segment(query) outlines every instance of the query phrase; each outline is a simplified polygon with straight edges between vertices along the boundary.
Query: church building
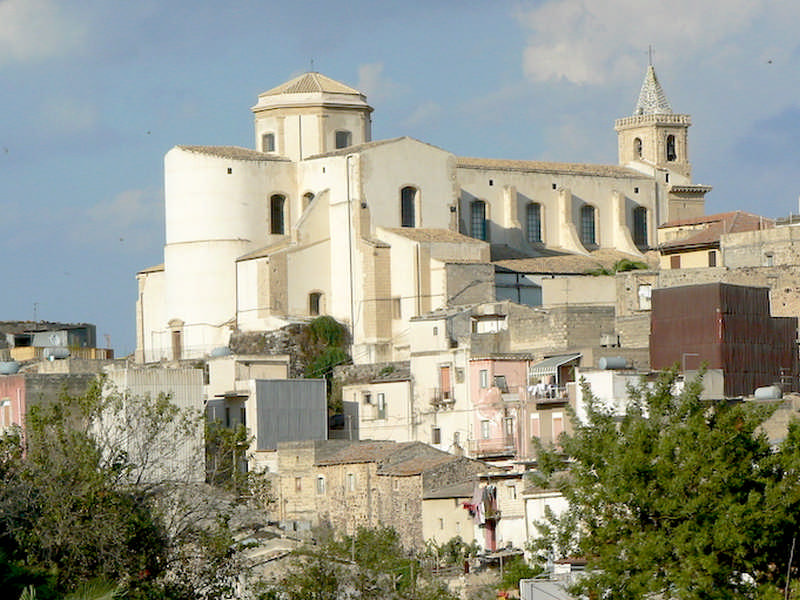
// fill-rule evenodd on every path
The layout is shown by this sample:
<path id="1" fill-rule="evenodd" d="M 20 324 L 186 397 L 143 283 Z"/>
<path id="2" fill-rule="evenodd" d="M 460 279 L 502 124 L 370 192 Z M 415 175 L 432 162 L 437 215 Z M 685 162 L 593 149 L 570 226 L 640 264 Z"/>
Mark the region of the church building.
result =
<path id="1" fill-rule="evenodd" d="M 200 358 L 227 344 L 232 331 L 265 331 L 327 314 L 348 325 L 353 333 L 353 359 L 357 363 L 408 359 L 409 319 L 439 309 L 494 301 L 496 272 L 491 260 L 570 254 L 589 256 L 597 250 L 613 250 L 635 259 L 656 243 L 656 228 L 664 222 L 701 216 L 709 187 L 693 184 L 688 153 L 689 114 L 674 114 L 650 65 L 633 115 L 615 121 L 619 144 L 618 166 L 462 157 L 410 137 L 373 141 L 371 135 L 372 108 L 362 92 L 312 71 L 261 94 L 254 108 L 255 149 L 226 146 L 175 146 L 165 157 L 166 238 L 163 264 L 138 272 L 136 359 L 140 362 Z"/>

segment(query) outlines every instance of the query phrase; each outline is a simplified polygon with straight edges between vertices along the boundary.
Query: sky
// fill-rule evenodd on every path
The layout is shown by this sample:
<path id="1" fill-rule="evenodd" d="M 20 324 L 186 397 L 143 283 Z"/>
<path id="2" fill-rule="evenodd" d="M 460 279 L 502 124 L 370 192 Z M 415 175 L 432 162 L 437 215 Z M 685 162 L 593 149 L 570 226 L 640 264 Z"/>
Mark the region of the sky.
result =
<path id="1" fill-rule="evenodd" d="M 632 115 L 653 45 L 655 69 L 674 111 L 692 115 L 688 149 L 695 182 L 714 186 L 705 203 L 707 214 L 739 209 L 774 218 L 800 212 L 800 35 L 800 3 L 795 0 L 566 0 L 465 2 L 461 0 L 352 1 L 162 0 L 0 0 L 0 251 L 5 256 L 0 296 L 0 320 L 34 319 L 97 324 L 99 346 L 111 345 L 119 357 L 135 350 L 136 271 L 163 262 L 164 221 L 163 155 L 178 144 L 254 146 L 252 108 L 261 92 L 312 69 L 364 91 L 373 107 L 373 140 L 408 135 L 463 156 L 617 164 L 615 119 Z"/>

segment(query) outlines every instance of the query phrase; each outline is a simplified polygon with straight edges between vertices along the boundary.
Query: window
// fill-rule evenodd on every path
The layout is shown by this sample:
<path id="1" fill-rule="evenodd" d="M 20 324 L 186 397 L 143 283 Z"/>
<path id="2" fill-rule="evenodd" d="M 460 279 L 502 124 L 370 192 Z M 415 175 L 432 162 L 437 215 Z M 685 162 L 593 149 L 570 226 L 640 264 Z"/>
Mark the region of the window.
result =
<path id="1" fill-rule="evenodd" d="M 651 308 L 652 284 L 643 284 L 638 287 L 639 310 L 650 310 Z"/>
<path id="2" fill-rule="evenodd" d="M 596 245 L 595 216 L 595 207 L 588 205 L 582 206 L 580 214 L 581 218 L 581 241 L 584 246 L 592 246 Z"/>
<path id="3" fill-rule="evenodd" d="M 347 473 L 346 478 L 347 491 L 352 492 L 356 491 L 356 477 L 354 473 Z"/>
<path id="4" fill-rule="evenodd" d="M 377 418 L 382 420 L 386 420 L 386 409 L 385 394 L 380 391 L 377 395 Z"/>
<path id="5" fill-rule="evenodd" d="M 486 205 L 484 201 L 476 200 L 471 203 L 471 210 L 470 233 L 471 237 L 481 240 L 487 241 L 486 214 Z"/>
<path id="6" fill-rule="evenodd" d="M 401 227 L 407 227 L 412 228 L 416 226 L 415 214 L 417 191 L 415 187 L 404 187 L 401 191 Z"/>
<path id="7" fill-rule="evenodd" d="M 638 137 L 634 139 L 634 158 L 637 159 L 642 157 L 642 140 Z"/>
<path id="8" fill-rule="evenodd" d="M 564 422 L 563 413 L 554 413 L 552 419 L 552 438 L 553 442 L 557 442 L 559 437 L 564 430 Z"/>
<path id="9" fill-rule="evenodd" d="M 312 316 L 316 316 L 320 315 L 320 311 L 321 303 L 322 293 L 318 292 L 313 292 L 309 294 L 309 314 Z"/>
<path id="10" fill-rule="evenodd" d="M 284 215 L 285 197 L 277 194 L 270 197 L 270 230 L 271 234 L 284 235 Z"/>
<path id="11" fill-rule="evenodd" d="M 439 327 L 435 326 L 433 328 L 433 336 L 438 336 L 438 328 Z"/>
<path id="12" fill-rule="evenodd" d="M 440 427 L 434 426 L 432 428 L 431 442 L 433 445 L 437 445 L 441 444 L 441 431 Z"/>
<path id="13" fill-rule="evenodd" d="M 509 499 L 514 500 L 518 499 L 517 498 L 517 493 L 516 486 L 513 484 L 507 484 L 507 491 Z"/>
<path id="14" fill-rule="evenodd" d="M 318 476 L 316 480 L 316 491 L 317 495 L 325 495 L 326 491 L 326 484 L 324 476 Z"/>
<path id="15" fill-rule="evenodd" d="M 717 254 L 715 250 L 712 250 L 708 252 L 708 266 L 711 267 L 716 267 L 717 265 Z"/>
<path id="16" fill-rule="evenodd" d="M 481 420 L 481 439 L 485 440 L 490 438 L 491 431 L 490 424 L 490 420 Z"/>
<path id="17" fill-rule="evenodd" d="M 439 529 L 442 530 L 444 529 L 444 519 L 440 517 L 441 518 L 438 518 Z"/>
<path id="18" fill-rule="evenodd" d="M 494 375 L 494 387 L 496 387 L 503 393 L 508 393 L 508 389 L 506 377 L 505 375 Z"/>
<path id="19" fill-rule="evenodd" d="M 231 427 L 230 408 L 231 407 L 227 406 L 225 408 L 225 427 Z"/>
<path id="20" fill-rule="evenodd" d="M 528 243 L 538 243 L 542 242 L 541 229 L 541 205 L 537 203 L 528 203 L 526 210 L 526 235 Z"/>
<path id="21" fill-rule="evenodd" d="M 392 298 L 392 319 L 402 319 L 401 302 L 401 297 Z"/>
<path id="22" fill-rule="evenodd" d="M 671 162 L 676 161 L 677 158 L 675 136 L 673 135 L 668 135 L 666 139 L 666 161 Z"/>
<path id="23" fill-rule="evenodd" d="M 514 421 L 513 417 L 504 417 L 504 434 L 507 439 L 510 439 L 514 437 Z"/>
<path id="24" fill-rule="evenodd" d="M 540 419 L 538 414 L 532 414 L 531 417 L 531 433 L 530 431 L 532 437 L 537 437 L 537 438 L 541 436 L 540 423 Z"/>
<path id="25" fill-rule="evenodd" d="M 680 269 L 681 267 L 681 259 L 680 255 L 674 255 L 670 257 L 670 268 L 673 269 Z"/>
<path id="26" fill-rule="evenodd" d="M 303 195 L 303 210 L 305 210 L 311 203 L 314 199 L 315 195 L 311 192 L 308 192 Z"/>
<path id="27" fill-rule="evenodd" d="M 246 407 L 242 406 L 241 408 L 240 406 L 240 422 L 242 425 L 246 426 Z"/>
<path id="28" fill-rule="evenodd" d="M 441 366 L 439 372 L 439 380 L 442 400 L 449 400 L 451 397 L 451 377 L 450 366 Z"/>
<path id="29" fill-rule="evenodd" d="M 275 133 L 264 133 L 261 138 L 262 144 L 262 152 L 275 152 Z"/>
<path id="30" fill-rule="evenodd" d="M 479 373 L 479 380 L 480 388 L 487 388 L 489 387 L 488 380 L 488 370 L 484 369 L 482 369 Z"/>
<path id="31" fill-rule="evenodd" d="M 460 432 L 457 431 L 453 433 L 453 443 L 456 447 L 460 445 Z"/>
<path id="32" fill-rule="evenodd" d="M 342 130 L 335 132 L 335 148 L 338 149 L 345 148 L 351 145 L 351 141 L 352 137 L 350 131 Z"/>
<path id="33" fill-rule="evenodd" d="M 765 253 L 764 258 L 764 266 L 770 267 L 774 266 L 774 255 L 771 253 Z"/>
<path id="34" fill-rule="evenodd" d="M 302 478 L 300 477 L 295 477 L 295 492 L 301 492 L 302 490 Z"/>
<path id="35" fill-rule="evenodd" d="M 647 208 L 639 206 L 635 208 L 633 212 L 633 240 L 635 245 L 641 248 L 647 246 Z"/>
<path id="36" fill-rule="evenodd" d="M 369 405 L 373 404 L 372 403 L 372 399 L 371 394 L 370 392 L 364 392 L 363 395 L 363 403 Z"/>

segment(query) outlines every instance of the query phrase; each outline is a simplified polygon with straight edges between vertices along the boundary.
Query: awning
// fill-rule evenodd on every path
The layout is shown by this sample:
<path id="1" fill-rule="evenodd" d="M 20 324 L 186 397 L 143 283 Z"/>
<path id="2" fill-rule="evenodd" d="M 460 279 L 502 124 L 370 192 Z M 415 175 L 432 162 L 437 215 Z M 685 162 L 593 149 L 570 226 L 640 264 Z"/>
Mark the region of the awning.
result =
<path id="1" fill-rule="evenodd" d="M 547 358 L 531 366 L 529 370 L 529 376 L 534 377 L 538 377 L 557 374 L 558 367 L 576 360 L 583 356 L 579 353 L 575 353 L 573 354 L 559 355 Z"/>

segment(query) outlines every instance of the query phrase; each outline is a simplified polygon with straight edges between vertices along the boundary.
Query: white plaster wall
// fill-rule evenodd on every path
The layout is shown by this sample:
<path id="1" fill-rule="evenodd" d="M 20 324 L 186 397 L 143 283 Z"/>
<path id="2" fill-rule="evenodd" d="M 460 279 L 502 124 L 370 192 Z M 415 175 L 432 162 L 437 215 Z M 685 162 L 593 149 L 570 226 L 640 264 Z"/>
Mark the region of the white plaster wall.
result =
<path id="1" fill-rule="evenodd" d="M 343 400 L 347 402 L 357 402 L 359 407 L 359 422 L 358 427 L 360 439 L 389 440 L 400 442 L 413 441 L 413 427 L 411 417 L 412 412 L 411 401 L 411 385 L 409 381 L 399 381 L 395 382 L 380 382 L 348 385 L 343 388 Z M 377 400 L 378 393 L 385 393 L 386 413 L 386 419 L 378 419 Z M 366 404 L 363 397 L 366 392 L 370 393 L 371 404 Z"/>
<path id="2" fill-rule="evenodd" d="M 446 498 L 442 499 L 422 499 L 422 523 L 423 537 L 425 541 L 432 541 L 440 545 L 446 542 L 459 535 L 465 543 L 470 544 L 474 539 L 473 520 L 466 509 L 461 504 L 469 498 Z"/>
<path id="3" fill-rule="evenodd" d="M 371 213 L 373 232 L 375 227 L 401 227 L 400 193 L 403 187 L 410 186 L 416 187 L 420 192 L 419 210 L 416 211 L 416 227 L 449 229 L 450 223 L 450 206 L 456 203 L 454 156 L 450 153 L 409 138 L 402 138 L 397 141 L 376 146 L 363 151 L 360 171 L 363 194 L 359 199 L 366 202 Z"/>
<path id="4" fill-rule="evenodd" d="M 139 290 L 139 297 L 137 301 L 137 345 L 136 358 L 137 362 L 152 362 L 161 358 L 161 349 L 154 347 L 155 340 L 150 332 L 162 328 L 165 322 L 164 311 L 165 306 L 164 287 L 164 271 L 157 271 L 137 274 Z"/>
<path id="5" fill-rule="evenodd" d="M 541 534 L 536 523 L 546 521 L 546 508 L 549 508 L 556 517 L 560 515 L 570 507 L 567 501 L 561 493 L 556 490 L 544 490 L 526 496 L 525 501 L 525 514 L 526 532 L 528 540 L 536 540 Z"/>
<path id="6" fill-rule="evenodd" d="M 576 381 L 583 379 L 588 383 L 592 393 L 602 404 L 614 410 L 614 415 L 624 416 L 629 395 L 627 389 L 628 385 L 638 385 L 642 376 L 633 372 L 623 372 L 612 370 L 583 370 L 576 368 Z M 582 422 L 586 422 L 586 403 L 582 388 L 579 384 L 576 388 L 576 405 L 575 409 L 576 415 Z"/>
<path id="7" fill-rule="evenodd" d="M 617 190 L 626 197 L 626 218 L 629 229 L 633 224 L 633 208 L 638 205 L 648 208 L 648 219 L 655 220 L 656 194 L 654 182 L 647 178 L 604 177 L 595 175 L 582 175 L 562 173 L 529 173 L 488 169 L 458 168 L 457 179 L 461 189 L 459 213 L 463 232 L 469 236 L 470 218 L 470 203 L 473 198 L 483 200 L 487 203 L 487 223 L 490 242 L 496 244 L 508 244 L 514 247 L 531 248 L 524 240 L 526 223 L 526 207 L 529 202 L 541 203 L 542 240 L 545 245 L 556 245 L 558 241 L 558 188 L 570 189 L 572 196 L 572 221 L 580 233 L 580 208 L 585 203 L 595 206 L 599 217 L 596 229 L 598 246 L 612 247 L 612 191 Z M 517 220 L 522 226 L 521 230 L 514 228 L 515 223 L 507 222 L 503 191 L 505 186 L 515 187 L 517 194 Z M 651 244 L 654 244 L 655 223 L 648 223 Z"/>
<path id="8" fill-rule="evenodd" d="M 616 305 L 616 285 L 614 276 L 594 276 L 580 275 L 578 276 L 561 276 L 554 278 L 545 277 L 540 279 L 542 291 L 542 305 L 546 306 L 566 304 L 597 305 Z"/>

